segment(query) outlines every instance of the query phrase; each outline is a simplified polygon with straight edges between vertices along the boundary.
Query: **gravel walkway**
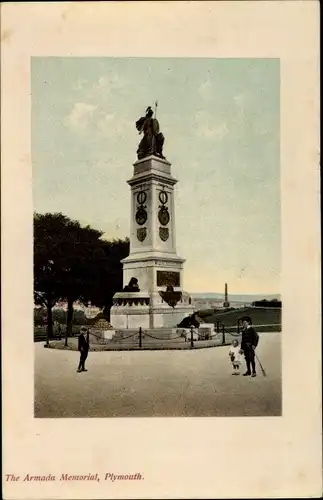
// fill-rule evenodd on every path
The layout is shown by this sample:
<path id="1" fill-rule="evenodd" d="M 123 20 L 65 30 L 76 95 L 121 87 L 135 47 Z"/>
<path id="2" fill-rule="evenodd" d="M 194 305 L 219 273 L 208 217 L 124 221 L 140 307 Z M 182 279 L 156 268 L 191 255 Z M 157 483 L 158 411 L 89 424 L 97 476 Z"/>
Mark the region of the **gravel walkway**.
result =
<path id="1" fill-rule="evenodd" d="M 259 366 L 257 378 L 232 376 L 227 347 L 220 347 L 183 351 L 130 351 L 90 352 L 87 362 L 88 372 L 76 373 L 79 356 L 78 352 L 44 348 L 42 343 L 35 343 L 35 417 L 55 418 L 90 417 L 146 417 L 239 416 L 281 416 L 281 333 L 261 333 L 257 353 L 267 372 L 267 377 L 263 377 Z"/>

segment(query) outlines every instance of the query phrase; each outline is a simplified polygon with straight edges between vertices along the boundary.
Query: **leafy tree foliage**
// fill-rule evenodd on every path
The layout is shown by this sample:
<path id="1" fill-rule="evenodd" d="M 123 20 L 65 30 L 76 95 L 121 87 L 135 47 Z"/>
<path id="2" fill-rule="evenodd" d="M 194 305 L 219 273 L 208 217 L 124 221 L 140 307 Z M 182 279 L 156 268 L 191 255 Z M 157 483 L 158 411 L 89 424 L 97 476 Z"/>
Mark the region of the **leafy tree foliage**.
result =
<path id="1" fill-rule="evenodd" d="M 129 240 L 116 239 L 111 241 L 100 240 L 100 245 L 96 250 L 94 257 L 87 269 L 88 276 L 87 279 L 87 286 L 83 288 L 83 293 L 81 299 L 86 305 L 89 302 L 94 305 L 103 309 L 105 317 L 110 321 L 110 309 L 112 305 L 112 299 L 114 294 L 118 291 L 122 291 L 123 283 L 123 277 L 121 260 L 129 254 Z"/>
<path id="2" fill-rule="evenodd" d="M 112 297 L 115 292 L 122 289 L 122 267 L 120 260 L 129 254 L 129 240 L 105 241 L 101 239 L 103 233 L 88 226 L 82 227 L 78 221 L 72 220 L 60 213 L 52 213 L 40 214 L 34 213 L 34 302 L 47 308 L 47 341 L 53 335 L 52 320 L 52 308 L 58 300 L 66 300 L 68 305 L 66 335 L 66 341 L 72 330 L 73 312 L 73 303 L 77 300 L 81 300 L 85 303 L 90 302 L 95 305 L 109 309 L 112 303 Z"/>

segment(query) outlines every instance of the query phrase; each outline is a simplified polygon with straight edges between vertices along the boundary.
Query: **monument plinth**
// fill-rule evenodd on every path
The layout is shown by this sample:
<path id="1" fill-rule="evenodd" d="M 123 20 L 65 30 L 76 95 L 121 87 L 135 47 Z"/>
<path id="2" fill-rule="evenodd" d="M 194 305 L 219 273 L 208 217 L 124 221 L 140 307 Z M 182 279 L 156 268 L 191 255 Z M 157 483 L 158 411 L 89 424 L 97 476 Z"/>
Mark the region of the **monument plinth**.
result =
<path id="1" fill-rule="evenodd" d="M 134 172 L 132 178 L 128 180 L 131 191 L 130 255 L 123 260 L 123 275 L 124 291 L 115 294 L 113 307 L 111 309 L 111 322 L 116 329 L 133 328 L 141 327 L 145 328 L 174 327 L 186 316 L 193 313 L 190 296 L 182 290 L 183 277 L 183 265 L 185 260 L 177 255 L 176 248 L 174 186 L 177 181 L 171 174 L 171 165 L 166 159 L 151 155 L 134 162 Z M 139 290 L 133 291 L 126 285 L 134 278 Z"/>

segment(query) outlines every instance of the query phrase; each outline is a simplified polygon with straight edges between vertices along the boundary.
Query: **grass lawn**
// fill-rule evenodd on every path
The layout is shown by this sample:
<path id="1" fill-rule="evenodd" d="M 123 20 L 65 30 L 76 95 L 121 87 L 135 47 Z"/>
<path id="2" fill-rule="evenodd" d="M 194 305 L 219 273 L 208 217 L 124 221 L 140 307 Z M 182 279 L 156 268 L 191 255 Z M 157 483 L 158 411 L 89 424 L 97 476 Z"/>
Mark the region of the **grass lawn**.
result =
<path id="1" fill-rule="evenodd" d="M 245 308 L 221 312 L 208 309 L 199 311 L 199 315 L 205 322 L 214 324 L 218 321 L 227 327 L 232 326 L 237 326 L 238 319 L 245 315 L 250 316 L 254 325 L 281 325 L 281 309 L 256 307 L 247 307 Z"/>

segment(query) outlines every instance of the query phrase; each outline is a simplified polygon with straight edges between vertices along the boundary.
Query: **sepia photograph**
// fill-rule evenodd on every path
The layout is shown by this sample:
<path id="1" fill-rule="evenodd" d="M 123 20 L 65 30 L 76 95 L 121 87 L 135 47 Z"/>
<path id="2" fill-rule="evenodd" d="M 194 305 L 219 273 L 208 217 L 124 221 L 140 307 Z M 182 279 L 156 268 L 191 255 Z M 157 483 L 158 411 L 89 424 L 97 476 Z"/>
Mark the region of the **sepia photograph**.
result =
<path id="1" fill-rule="evenodd" d="M 281 416 L 281 368 L 280 221 L 280 59 L 138 58 L 105 58 L 33 57 L 31 63 L 32 147 L 34 227 L 34 289 L 35 417 L 116 417 Z"/>

